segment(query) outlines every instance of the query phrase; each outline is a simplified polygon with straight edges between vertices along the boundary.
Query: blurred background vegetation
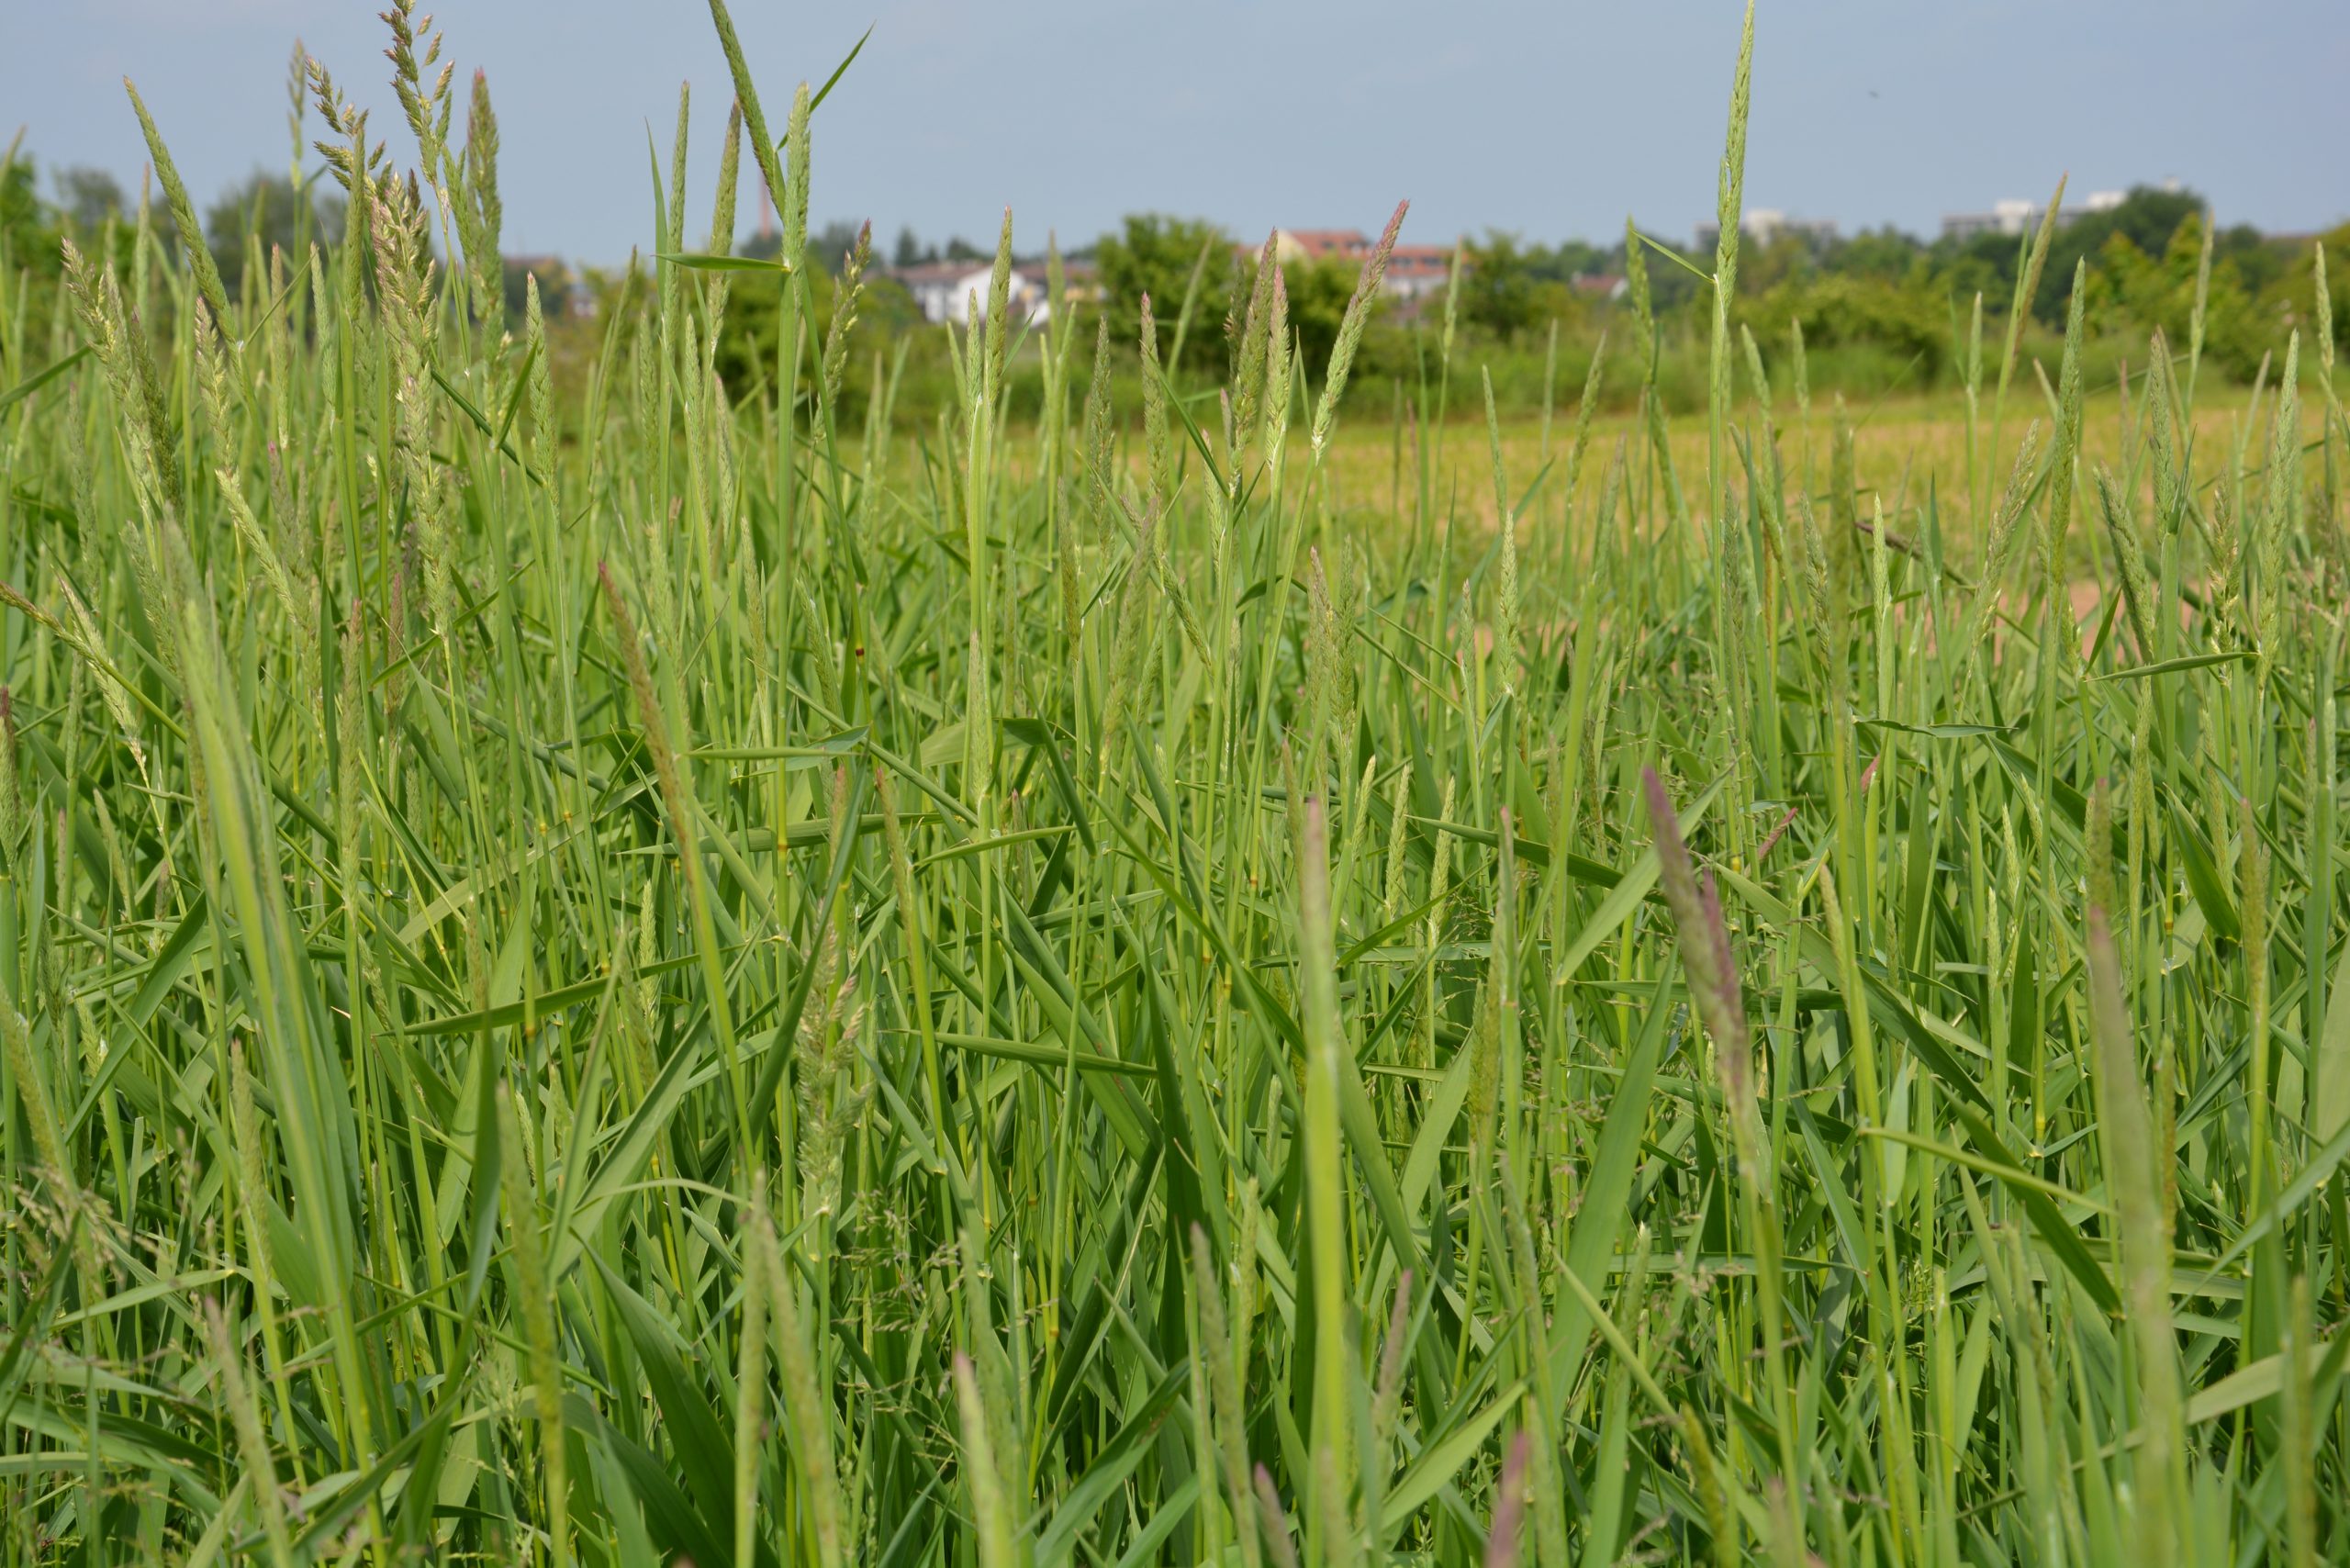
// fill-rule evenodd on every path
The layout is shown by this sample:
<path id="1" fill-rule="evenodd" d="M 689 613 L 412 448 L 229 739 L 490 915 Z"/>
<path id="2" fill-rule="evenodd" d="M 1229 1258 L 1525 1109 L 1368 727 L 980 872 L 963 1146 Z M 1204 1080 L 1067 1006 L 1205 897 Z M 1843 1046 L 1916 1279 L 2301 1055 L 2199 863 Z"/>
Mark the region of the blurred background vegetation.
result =
<path id="1" fill-rule="evenodd" d="M 1452 282 L 1416 300 L 1382 299 L 1365 341 L 1350 397 L 1411 402 L 1418 417 L 1483 417 L 1474 375 L 1487 371 L 1505 417 L 1573 404 L 1605 337 L 1601 399 L 1611 409 L 1630 405 L 1642 377 L 1625 241 L 1539 243 L 1494 230 L 1460 241 Z M 1743 239 L 1734 316 L 1781 367 L 1800 322 L 1811 395 L 1858 401 L 1945 391 L 1962 380 L 1971 313 L 1980 294 L 1986 342 L 1998 342 L 2013 293 L 2022 244 L 1998 231 L 1927 241 L 1888 227 L 1830 239 L 1793 229 Z M 2020 374 L 2053 356 L 2080 267 L 2091 385 L 2110 385 L 2158 327 L 2183 350 L 2194 305 L 2209 206 L 2193 190 L 2139 186 L 2117 203 L 2067 216 L 2031 300 Z M 1235 297 L 1246 301 L 1261 238 L 1232 234 L 1203 219 L 1138 213 L 1113 232 L 1064 252 L 1087 339 L 1102 316 L 1119 350 L 1136 341 L 1144 295 L 1152 297 L 1162 355 L 1173 356 L 1181 330 L 1177 381 L 1206 388 L 1226 374 Z M 2350 252 L 2348 223 L 2322 235 L 2275 236 L 2239 225 L 2214 233 L 2206 311 L 2204 373 L 2244 385 L 2291 329 L 2311 327 L 2313 241 Z M 898 274 L 942 262 L 985 267 L 993 248 L 955 237 L 938 244 L 902 229 L 890 242 L 877 237 L 856 308 L 865 356 L 847 369 L 852 396 L 895 374 L 894 414 L 901 420 L 928 421 L 952 401 L 949 350 Z M 61 237 L 130 263 L 141 199 L 105 171 L 70 167 L 46 172 L 18 146 L 0 171 L 0 256 L 28 282 L 33 317 L 57 275 Z M 265 287 L 266 254 L 340 236 L 341 198 L 258 170 L 207 207 L 204 235 L 231 294 Z M 1661 392 L 1671 413 L 1704 407 L 1709 249 L 1651 234 L 1643 245 Z M 549 305 L 557 375 L 585 376 L 620 291 L 643 286 L 641 260 L 600 269 L 539 255 L 507 258 L 508 320 L 520 319 L 525 275 L 535 274 Z M 1324 364 L 1360 268 L 1355 259 L 1284 262 L 1291 320 L 1309 367 Z M 777 288 L 754 275 L 739 276 L 719 353 L 722 375 L 745 392 L 773 375 Z M 828 326 L 840 267 L 856 242 L 857 225 L 835 221 L 811 242 L 830 271 L 816 282 L 819 334 Z M 1013 357 L 1013 418 L 1033 418 L 1043 387 L 1033 344 Z M 2335 319 L 2350 320 L 2350 268 L 2329 283 Z M 178 243 L 155 194 L 151 241 L 168 252 Z M 1017 263 L 1041 284 L 1046 257 L 1024 243 Z M 754 234 L 736 247 L 744 255 L 772 254 L 774 239 Z M 1442 397 L 1448 322 L 1451 366 L 1465 382 Z M 1131 380 L 1133 355 L 1119 352 L 1113 375 Z"/>

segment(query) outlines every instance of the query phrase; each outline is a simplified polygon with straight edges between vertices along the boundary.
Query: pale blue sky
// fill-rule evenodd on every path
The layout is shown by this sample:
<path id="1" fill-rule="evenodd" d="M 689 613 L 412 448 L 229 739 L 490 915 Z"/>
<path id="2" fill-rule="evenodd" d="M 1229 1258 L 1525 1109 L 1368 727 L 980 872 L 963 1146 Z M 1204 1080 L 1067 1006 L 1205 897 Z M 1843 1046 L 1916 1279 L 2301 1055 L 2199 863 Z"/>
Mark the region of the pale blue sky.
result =
<path id="1" fill-rule="evenodd" d="M 1734 0 L 1014 0 L 989 6 L 941 0 L 735 1 L 734 16 L 773 116 L 801 76 L 821 81 L 870 22 L 873 40 L 817 118 L 814 221 L 870 217 L 883 242 L 908 222 L 926 237 L 988 239 L 1008 203 L 1024 249 L 1052 228 L 1076 245 L 1137 208 L 1205 216 L 1252 236 L 1270 225 L 1375 227 L 1400 196 L 1415 201 L 1407 237 L 1434 241 L 1494 225 L 1541 240 L 1608 235 L 1630 210 L 1657 233 L 1683 236 L 1709 214 L 1739 21 Z M 2066 169 L 2076 194 L 2175 175 L 2207 194 L 2223 219 L 2302 231 L 2350 218 L 2350 5 L 2342 0 L 1764 0 L 1758 23 L 1748 205 L 1930 233 L 1942 212 L 2044 194 Z M 134 186 L 145 152 L 118 78 L 135 78 L 200 202 L 254 167 L 285 164 L 284 67 L 297 35 L 369 104 L 397 158 L 414 156 L 385 83 L 380 0 L 0 0 L 0 140 L 19 125 L 41 165 L 97 163 Z M 616 262 L 650 231 L 645 125 L 666 151 L 681 80 L 695 86 L 694 228 L 705 226 L 729 87 L 701 0 L 446 0 L 438 9 L 453 60 L 487 68 L 502 124 L 508 249 Z"/>

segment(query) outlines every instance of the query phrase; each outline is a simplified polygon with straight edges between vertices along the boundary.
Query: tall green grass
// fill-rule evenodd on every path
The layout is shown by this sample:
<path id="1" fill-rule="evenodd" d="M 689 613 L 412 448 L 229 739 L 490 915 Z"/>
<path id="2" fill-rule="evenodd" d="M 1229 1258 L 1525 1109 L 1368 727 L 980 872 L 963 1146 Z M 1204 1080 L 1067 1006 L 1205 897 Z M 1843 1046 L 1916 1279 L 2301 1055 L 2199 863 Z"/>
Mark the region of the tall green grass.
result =
<path id="1" fill-rule="evenodd" d="M 342 245 L 218 274 L 164 266 L 157 225 L 193 221 L 170 165 L 125 269 L 76 254 L 52 315 L 0 267 L 0 1557 L 8 1562 L 970 1564 L 2240 1563 L 2347 1561 L 2350 995 L 2340 822 L 2344 415 L 2322 315 L 2224 443 L 2192 437 L 2199 342 L 2153 343 L 2123 394 L 2122 464 L 2084 471 L 2078 326 L 2053 373 L 1974 330 L 1961 470 L 1858 473 L 1842 415 L 1811 399 L 1803 347 L 1731 330 L 1751 32 L 1736 53 L 1702 473 L 1675 471 L 1664 402 L 1606 451 L 1583 406 L 1546 420 L 1538 472 L 1396 412 L 1393 515 L 1336 511 L 1324 468 L 1363 309 L 1324 364 L 1298 363 L 1277 267 L 1231 322 L 1232 382 L 1211 398 L 1170 387 L 1156 343 L 984 319 L 953 339 L 959 402 L 933 427 L 894 419 L 886 365 L 845 401 L 851 309 L 817 332 L 802 252 L 822 90 L 766 102 L 715 0 L 736 98 L 723 166 L 754 165 L 783 218 L 779 264 L 717 258 L 688 207 L 683 126 L 653 188 L 654 272 L 614 313 L 585 391 L 557 396 L 540 307 L 500 319 L 494 109 L 394 7 L 398 157 L 315 63 L 306 83 L 353 216 Z M 729 298 L 780 290 L 780 353 L 755 386 L 712 374 Z M 1445 333 L 1412 406 L 1478 395 Z M 1636 272 L 1633 331 L 1606 352 L 1653 377 L 1657 341 Z M 1044 364 L 1041 407 L 1011 407 L 1007 361 Z M 1117 363 L 1141 366 L 1139 407 L 1111 400 Z M 1488 483 L 1498 529 L 1453 525 Z"/>

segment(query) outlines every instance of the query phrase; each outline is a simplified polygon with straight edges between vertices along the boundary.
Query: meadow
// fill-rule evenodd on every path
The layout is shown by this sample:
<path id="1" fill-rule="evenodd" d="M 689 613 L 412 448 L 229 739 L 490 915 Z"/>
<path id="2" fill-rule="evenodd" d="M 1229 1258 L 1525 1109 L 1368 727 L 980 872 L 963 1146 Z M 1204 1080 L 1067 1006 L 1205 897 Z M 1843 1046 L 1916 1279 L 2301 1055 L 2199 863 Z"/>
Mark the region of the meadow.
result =
<path id="1" fill-rule="evenodd" d="M 1333 429 L 1321 465 L 1335 508 L 1356 518 L 1365 532 L 1414 523 L 1424 513 L 1489 545 L 1501 522 L 1490 475 L 1491 450 L 1497 437 L 1505 471 L 1554 487 L 1581 420 L 1571 402 L 1546 421 L 1538 415 L 1457 420 L 1423 437 L 1413 425 L 1416 390 L 1391 384 L 1383 409 L 1376 388 L 1360 388 L 1362 411 Z M 1967 417 L 1963 396 L 1918 395 L 1852 400 L 1827 397 L 1807 417 L 1792 409 L 1778 448 L 1788 484 L 1820 504 L 1844 505 L 1847 523 L 1881 502 L 1889 517 L 1915 519 L 1932 498 L 1961 503 L 1936 509 L 1937 521 L 1978 552 L 1983 540 L 1971 532 L 1983 505 L 1970 504 L 1966 487 L 1981 467 L 1969 462 Z M 2151 504 L 2151 476 L 2129 460 L 2136 430 L 2137 401 L 2110 386 L 2084 389 L 2079 442 L 2082 462 L 2136 475 L 2142 501 Z M 2246 387 L 2221 386 L 2204 395 L 2194 411 L 2198 439 L 2232 449 L 2264 416 Z M 1603 405 L 1589 420 L 1585 454 L 1653 444 L 1644 410 L 1609 410 Z M 1704 423 L 1673 420 L 1665 427 L 1667 449 L 1676 471 L 1695 476 L 1706 468 L 1709 434 Z M 1520 493 L 1509 502 L 1545 540 L 1590 525 L 1597 510 L 1587 502 L 1535 518 Z M 1292 435 L 1291 462 L 1311 456 L 1308 437 Z M 1704 521 L 1707 498 L 1688 496 L 1692 515 Z M 1975 440 L 1982 446 L 1988 409 L 1978 409 Z M 2087 556 L 2078 556 L 2074 575 L 2095 577 Z M 1848 465 L 1852 478 L 1839 492 L 1841 465 Z M 1024 473 L 1024 454 L 1015 454 L 1012 472 Z M 2314 452 L 2304 461 L 2322 470 Z"/>
<path id="2" fill-rule="evenodd" d="M 2341 826 L 2345 420 L 2321 253 L 2313 314 L 2256 388 L 2215 386 L 2194 323 L 2088 386 L 2078 311 L 2056 364 L 2022 356 L 2016 299 L 1961 302 L 1971 338 L 1956 398 L 1843 411 L 1808 387 L 1800 348 L 1733 328 L 1751 38 L 1731 39 L 1707 409 L 1602 415 L 1575 387 L 1506 425 L 1437 322 L 1413 388 L 1347 385 L 1385 252 L 1371 259 L 1328 360 L 1300 363 L 1279 268 L 1259 269 L 1216 388 L 1170 383 L 1152 321 L 1129 343 L 1068 314 L 1024 338 L 999 307 L 952 340 L 958 400 L 932 422 L 900 420 L 847 309 L 811 308 L 807 216 L 823 89 L 758 83 L 711 0 L 736 102 L 716 196 L 687 189 L 683 129 L 649 205 L 656 263 L 559 385 L 541 300 L 509 318 L 499 289 L 496 112 L 393 0 L 397 159 L 319 62 L 305 67 L 312 134 L 355 217 L 341 244 L 247 260 L 232 296 L 142 106 L 162 194 L 118 253 L 69 252 L 53 297 L 0 268 L 0 1562 L 1069 1565 L 2281 1563 L 2350 1562 L 2350 854 Z M 730 300 L 778 297 L 778 359 L 748 387 L 713 369 Z M 780 256 L 731 256 L 736 171 L 774 193 Z M 1653 369 L 1655 326 L 1639 297 L 1620 361 Z M 2018 299 L 2036 282 L 2053 221 L 2021 241 Z M 1037 355 L 1043 395 L 1014 406 L 1007 362 Z"/>

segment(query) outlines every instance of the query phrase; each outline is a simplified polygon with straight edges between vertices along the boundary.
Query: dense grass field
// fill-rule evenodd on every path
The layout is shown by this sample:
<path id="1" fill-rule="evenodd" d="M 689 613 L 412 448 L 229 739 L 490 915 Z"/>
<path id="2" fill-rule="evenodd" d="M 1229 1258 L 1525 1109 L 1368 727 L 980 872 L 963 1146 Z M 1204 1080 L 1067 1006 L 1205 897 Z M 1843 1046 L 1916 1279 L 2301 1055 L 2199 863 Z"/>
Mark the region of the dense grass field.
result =
<path id="1" fill-rule="evenodd" d="M 0 270 L 0 1562 L 949 1564 L 2305 1563 L 2349 1561 L 2350 932 L 2341 800 L 2345 424 L 2323 307 L 2262 389 L 2213 397 L 2197 340 L 2151 343 L 2126 386 L 2085 387 L 2075 338 L 2043 382 L 1986 301 L 1966 397 L 1916 451 L 1806 388 L 1799 350 L 1717 330 L 1707 418 L 1586 419 L 1572 386 L 1536 429 L 1478 426 L 1480 375 L 1437 335 L 1411 398 L 1292 356 L 1275 269 L 1235 323 L 1228 385 L 1171 390 L 1154 348 L 1058 321 L 1024 347 L 1000 310 L 957 344 L 961 407 L 920 428 L 839 395 L 855 330 L 807 331 L 805 274 L 710 255 L 734 226 L 729 177 L 703 227 L 682 168 L 651 199 L 658 272 L 613 315 L 583 392 L 556 398 L 540 315 L 500 319 L 495 126 L 485 88 L 461 106 L 402 6 L 392 13 L 406 177 L 316 66 L 321 145 L 364 219 L 344 246 L 254 263 L 229 299 L 201 247 L 72 257 L 52 310 Z M 713 0 L 740 102 L 724 162 L 767 181 L 801 261 L 818 94 L 760 99 Z M 780 289 L 788 350 L 761 387 L 721 385 L 709 357 L 731 297 Z M 1749 77 L 1735 53 L 1717 298 L 1732 295 Z M 1041 406 L 1009 406 L 1002 367 L 1023 351 L 1049 367 Z M 156 127 L 160 223 L 194 223 Z M 1136 408 L 1096 368 L 1140 358 Z"/>

